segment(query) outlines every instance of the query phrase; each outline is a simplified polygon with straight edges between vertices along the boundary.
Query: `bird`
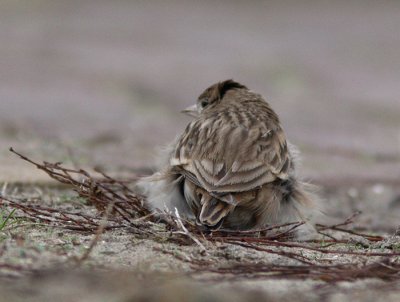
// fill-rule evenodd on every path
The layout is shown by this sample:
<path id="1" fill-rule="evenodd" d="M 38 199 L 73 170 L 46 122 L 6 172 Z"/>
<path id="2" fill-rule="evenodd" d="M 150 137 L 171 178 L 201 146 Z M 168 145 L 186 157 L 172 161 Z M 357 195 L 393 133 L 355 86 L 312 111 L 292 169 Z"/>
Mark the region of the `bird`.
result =
<path id="1" fill-rule="evenodd" d="M 297 175 L 298 149 L 287 140 L 278 116 L 267 101 L 259 94 L 252 91 L 238 82 L 230 79 L 215 83 L 203 91 L 198 98 L 196 103 L 182 111 L 193 118 L 181 135 L 165 148 L 159 170 L 152 175 L 141 179 L 138 184 L 138 188 L 147 198 L 147 203 L 154 210 L 178 211 L 180 216 L 193 221 L 198 225 L 212 231 L 220 229 L 239 230 L 260 229 L 269 225 L 299 221 L 306 221 L 308 225 L 318 210 L 316 197 L 312 186 L 302 181 Z M 307 233 L 313 227 L 307 227 Z"/>

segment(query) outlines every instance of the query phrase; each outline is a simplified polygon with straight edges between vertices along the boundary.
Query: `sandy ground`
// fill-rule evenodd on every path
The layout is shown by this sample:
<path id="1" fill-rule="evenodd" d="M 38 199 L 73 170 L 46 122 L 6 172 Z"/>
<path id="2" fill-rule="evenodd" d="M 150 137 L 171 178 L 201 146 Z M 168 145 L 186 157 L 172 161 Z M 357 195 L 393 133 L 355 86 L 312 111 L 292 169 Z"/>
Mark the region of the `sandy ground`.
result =
<path id="1" fill-rule="evenodd" d="M 101 167 L 116 174 L 127 174 L 153 168 L 156 147 L 167 143 L 181 131 L 189 119 L 178 111 L 193 103 L 202 90 L 217 81 L 232 77 L 265 96 L 279 114 L 289 139 L 300 147 L 303 155 L 302 175 L 320 186 L 329 216 L 339 221 L 356 210 L 364 211 L 355 225 L 368 227 L 368 231 L 392 236 L 399 225 L 400 217 L 400 92 L 398 85 L 400 74 L 399 1 L 277 1 L 273 2 L 249 1 L 89 1 L 3 0 L 0 4 L 0 184 L 8 183 L 7 194 L 23 194 L 39 187 L 42 198 L 70 201 L 71 192 L 48 188 L 54 185 L 45 174 L 13 156 L 8 150 L 10 146 L 38 160 L 61 161 L 76 167 Z M 11 263 L 39 270 L 38 275 L 28 276 L 2 270 L 0 281 L 1 298 L 7 301 L 27 299 L 71 301 L 78 296 L 87 301 L 122 301 L 154 299 L 165 293 L 193 288 L 192 301 L 205 296 L 204 284 L 189 280 L 187 285 L 149 281 L 155 272 L 180 274 L 188 270 L 184 263 L 154 251 L 154 246 L 166 246 L 147 238 L 137 238 L 128 232 L 106 233 L 83 270 L 72 271 L 73 257 L 82 253 L 92 236 L 30 226 L 0 233 L 0 264 Z M 317 300 L 336 301 L 376 300 L 385 292 L 385 301 L 395 300 L 398 290 L 391 284 L 376 280 L 357 281 L 329 286 L 314 281 L 266 280 L 243 280 L 233 284 L 217 283 L 207 297 L 211 301 L 239 300 L 259 295 L 268 300 Z M 172 246 L 166 247 L 197 256 L 195 247 Z M 247 260 L 246 251 L 241 251 L 238 259 Z M 149 273 L 146 281 L 137 277 Z"/>
<path id="2" fill-rule="evenodd" d="M 168 240 L 168 236 L 151 236 L 138 234 L 134 227 L 104 232 L 87 259 L 81 263 L 76 260 L 82 257 L 94 238 L 93 234 L 68 230 L 61 227 L 50 226 L 39 219 L 35 222 L 21 219 L 11 222 L 0 233 L 0 301 L 199 301 L 240 301 L 258 299 L 262 301 L 321 301 L 374 301 L 383 297 L 387 301 L 397 301 L 400 290 L 397 281 L 385 281 L 373 278 L 357 278 L 353 280 L 330 283 L 309 278 L 272 278 L 265 275 L 223 275 L 207 272 L 196 272 L 196 266 L 186 261 L 192 259 L 203 262 L 203 268 L 212 269 L 240 264 L 277 265 L 302 265 L 297 261 L 283 256 L 250 249 L 231 244 L 204 242 L 206 252 L 197 244 L 184 245 Z M 332 246 L 333 251 L 339 249 L 345 252 L 391 253 L 400 251 L 400 236 L 395 236 L 398 232 L 400 212 L 400 190 L 389 186 L 371 189 L 363 187 L 331 188 L 320 192 L 330 207 L 336 209 L 330 216 L 342 220 L 356 211 L 364 212 L 349 228 L 361 230 L 368 234 L 382 235 L 386 238 L 377 244 L 353 235 L 350 242 Z M 26 198 L 35 204 L 95 216 L 100 216 L 93 207 L 85 205 L 70 189 L 40 187 L 36 186 L 12 186 L 3 191 L 3 196 L 10 198 Z M 305 249 L 277 247 L 267 247 L 275 251 L 300 252 L 304 256 L 326 264 L 353 263 L 373 263 L 385 257 L 364 257 L 342 254 L 321 254 Z M 162 224 L 155 224 L 153 230 L 164 228 Z M 400 255 L 391 259 L 399 262 Z M 347 238 L 345 234 L 341 236 L 335 238 Z M 23 212 L 17 212 L 16 217 Z"/>

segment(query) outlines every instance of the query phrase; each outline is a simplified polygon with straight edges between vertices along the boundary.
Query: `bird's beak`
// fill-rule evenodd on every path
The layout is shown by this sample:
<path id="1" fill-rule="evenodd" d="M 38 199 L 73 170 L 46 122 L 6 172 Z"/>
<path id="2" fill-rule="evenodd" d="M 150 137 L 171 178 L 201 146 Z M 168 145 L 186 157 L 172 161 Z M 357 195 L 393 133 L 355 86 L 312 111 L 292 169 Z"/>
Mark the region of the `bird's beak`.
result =
<path id="1" fill-rule="evenodd" d="M 182 110 L 181 112 L 193 117 L 198 117 L 198 114 L 197 105 L 195 104 L 191 106 L 186 108 L 187 109 Z"/>

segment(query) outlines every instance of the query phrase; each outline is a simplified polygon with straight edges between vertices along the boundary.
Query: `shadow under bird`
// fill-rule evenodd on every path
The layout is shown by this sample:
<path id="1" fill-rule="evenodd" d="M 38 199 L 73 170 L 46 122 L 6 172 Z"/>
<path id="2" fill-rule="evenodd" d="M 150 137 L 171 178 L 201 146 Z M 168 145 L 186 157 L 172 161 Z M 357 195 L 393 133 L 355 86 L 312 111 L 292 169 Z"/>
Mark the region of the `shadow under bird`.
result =
<path id="1" fill-rule="evenodd" d="M 243 85 L 232 80 L 227 80 L 215 84 L 206 89 L 199 97 L 196 104 L 183 111 L 194 117 L 180 136 L 166 148 L 160 170 L 151 176 L 142 179 L 137 185 L 147 197 L 150 207 L 154 209 L 167 210 L 174 212 L 176 207 L 182 217 L 195 220 L 199 224 L 211 229 L 223 228 L 227 229 L 244 230 L 260 228 L 273 224 L 300 221 L 309 221 L 316 211 L 315 198 L 309 185 L 300 181 L 295 172 L 295 164 L 298 150 L 288 142 L 277 115 L 261 95 L 253 92 Z"/>

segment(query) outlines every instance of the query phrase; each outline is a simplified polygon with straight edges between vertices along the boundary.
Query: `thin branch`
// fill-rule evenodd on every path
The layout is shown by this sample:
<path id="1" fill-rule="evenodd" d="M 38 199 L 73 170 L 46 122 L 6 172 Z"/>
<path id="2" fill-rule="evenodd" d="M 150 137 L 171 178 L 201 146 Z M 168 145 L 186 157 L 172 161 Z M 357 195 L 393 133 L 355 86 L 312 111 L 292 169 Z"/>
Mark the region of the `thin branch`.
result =
<path id="1" fill-rule="evenodd" d="M 85 252 L 81 257 L 77 259 L 77 265 L 79 266 L 88 258 L 94 247 L 95 247 L 104 231 L 106 227 L 108 222 L 108 218 L 113 208 L 114 204 L 110 203 L 107 208 L 105 212 L 98 228 L 96 231 L 95 235 L 90 244 L 88 248 Z"/>
<path id="2" fill-rule="evenodd" d="M 206 249 L 202 243 L 194 236 L 189 232 L 183 223 L 180 217 L 179 212 L 176 207 L 175 210 L 176 220 L 178 224 L 183 231 L 183 235 L 184 234 L 193 240 L 202 250 L 202 252 L 206 252 Z"/>

